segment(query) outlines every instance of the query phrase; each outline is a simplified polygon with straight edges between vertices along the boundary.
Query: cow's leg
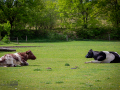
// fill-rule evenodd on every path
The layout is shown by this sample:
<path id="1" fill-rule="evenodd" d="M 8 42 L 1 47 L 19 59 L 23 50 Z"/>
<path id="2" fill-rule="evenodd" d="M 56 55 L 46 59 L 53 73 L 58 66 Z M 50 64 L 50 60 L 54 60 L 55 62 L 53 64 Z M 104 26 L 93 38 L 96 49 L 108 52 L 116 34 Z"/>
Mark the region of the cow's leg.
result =
<path id="1" fill-rule="evenodd" d="M 20 64 L 23 66 L 28 66 L 29 64 L 25 61 L 22 63 Z"/>
<path id="2" fill-rule="evenodd" d="M 7 59 L 6 62 L 8 67 L 14 67 L 15 66 L 13 62 L 13 59 Z"/>
<path id="3" fill-rule="evenodd" d="M 89 61 L 84 63 L 102 63 L 102 61 L 95 60 L 93 61 Z"/>
<path id="4" fill-rule="evenodd" d="M 7 64 L 7 67 L 16 67 L 16 65 L 11 64 Z"/>
<path id="5" fill-rule="evenodd" d="M 16 61 L 14 58 L 13 64 L 14 62 L 14 67 L 18 66 L 17 65 L 21 66 L 21 62 L 20 61 Z"/>
<path id="6" fill-rule="evenodd" d="M 12 67 L 12 64 L 7 64 L 7 67 Z"/>

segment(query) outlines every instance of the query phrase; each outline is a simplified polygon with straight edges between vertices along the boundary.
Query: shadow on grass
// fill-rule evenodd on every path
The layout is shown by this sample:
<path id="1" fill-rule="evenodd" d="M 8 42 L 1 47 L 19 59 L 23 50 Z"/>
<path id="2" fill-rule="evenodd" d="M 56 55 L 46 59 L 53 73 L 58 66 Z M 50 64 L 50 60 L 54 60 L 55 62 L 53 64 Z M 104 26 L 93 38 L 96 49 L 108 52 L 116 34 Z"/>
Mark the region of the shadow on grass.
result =
<path id="1" fill-rule="evenodd" d="M 28 65 L 31 66 L 41 66 L 39 65 Z"/>

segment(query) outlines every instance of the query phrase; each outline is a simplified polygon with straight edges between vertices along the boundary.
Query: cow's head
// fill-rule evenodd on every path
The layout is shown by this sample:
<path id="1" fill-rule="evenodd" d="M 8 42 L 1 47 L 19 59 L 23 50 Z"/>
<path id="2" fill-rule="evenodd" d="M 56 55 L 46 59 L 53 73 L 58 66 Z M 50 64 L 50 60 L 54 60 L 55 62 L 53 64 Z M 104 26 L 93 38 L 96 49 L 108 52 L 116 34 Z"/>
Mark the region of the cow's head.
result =
<path id="1" fill-rule="evenodd" d="M 28 57 L 26 58 L 30 59 L 35 60 L 36 58 L 34 54 L 33 54 L 31 50 L 27 50 L 29 51 L 26 51 L 26 53 Z"/>
<path id="2" fill-rule="evenodd" d="M 91 48 L 88 53 L 85 57 L 88 58 L 92 58 L 93 56 L 93 50 Z"/>

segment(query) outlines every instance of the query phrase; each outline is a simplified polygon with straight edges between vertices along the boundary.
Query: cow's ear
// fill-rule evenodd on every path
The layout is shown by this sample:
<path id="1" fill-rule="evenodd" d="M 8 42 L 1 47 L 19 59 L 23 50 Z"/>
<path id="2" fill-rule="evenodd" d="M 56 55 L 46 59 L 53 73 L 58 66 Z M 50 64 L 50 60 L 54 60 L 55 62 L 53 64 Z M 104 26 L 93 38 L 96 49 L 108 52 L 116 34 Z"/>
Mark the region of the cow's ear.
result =
<path id="1" fill-rule="evenodd" d="M 91 48 L 90 50 L 91 54 L 93 51 Z"/>
<path id="2" fill-rule="evenodd" d="M 28 51 L 26 51 L 26 54 L 28 54 Z"/>
<path id="3" fill-rule="evenodd" d="M 93 51 L 91 48 L 90 51 Z"/>

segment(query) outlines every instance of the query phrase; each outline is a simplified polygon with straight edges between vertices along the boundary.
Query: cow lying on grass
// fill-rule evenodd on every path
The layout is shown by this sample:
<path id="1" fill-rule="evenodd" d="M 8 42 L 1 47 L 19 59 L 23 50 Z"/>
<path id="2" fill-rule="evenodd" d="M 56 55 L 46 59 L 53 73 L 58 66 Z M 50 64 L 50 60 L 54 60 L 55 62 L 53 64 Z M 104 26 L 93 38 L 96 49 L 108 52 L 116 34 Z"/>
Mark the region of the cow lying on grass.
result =
<path id="1" fill-rule="evenodd" d="M 88 55 L 87 53 L 86 58 L 94 58 L 94 61 L 84 62 L 87 63 L 120 63 L 120 55 L 116 52 L 100 51 L 101 52 L 97 51 L 93 51 L 92 48 L 90 51 L 89 49 Z"/>
<path id="2" fill-rule="evenodd" d="M 30 59 L 35 60 L 36 58 L 32 52 L 33 51 L 29 50 L 25 52 L 11 54 L 7 54 L 1 57 L 0 60 L 0 66 L 14 67 L 18 65 L 25 66 L 27 66 L 28 65 L 27 60 Z"/>

